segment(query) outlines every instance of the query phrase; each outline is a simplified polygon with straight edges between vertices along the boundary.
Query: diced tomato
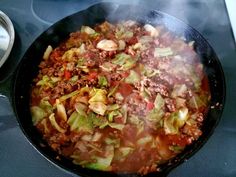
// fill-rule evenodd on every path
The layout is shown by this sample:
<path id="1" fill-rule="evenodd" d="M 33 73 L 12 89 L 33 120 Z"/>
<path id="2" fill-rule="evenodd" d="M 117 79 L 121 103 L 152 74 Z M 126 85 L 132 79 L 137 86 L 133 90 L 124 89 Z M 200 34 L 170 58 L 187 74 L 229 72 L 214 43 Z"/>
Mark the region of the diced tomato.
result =
<path id="1" fill-rule="evenodd" d="M 134 88 L 133 87 L 133 86 L 127 83 L 121 82 L 119 85 L 118 91 L 125 97 L 131 94 Z"/>
<path id="2" fill-rule="evenodd" d="M 154 103 L 150 102 L 148 102 L 146 107 L 148 111 L 152 110 L 154 107 Z"/>
<path id="3" fill-rule="evenodd" d="M 98 77 L 98 73 L 96 72 L 90 72 L 88 78 L 89 80 L 96 79 Z"/>
<path id="4" fill-rule="evenodd" d="M 69 80 L 71 77 L 71 72 L 67 70 L 66 71 L 65 69 L 64 74 L 65 79 Z"/>

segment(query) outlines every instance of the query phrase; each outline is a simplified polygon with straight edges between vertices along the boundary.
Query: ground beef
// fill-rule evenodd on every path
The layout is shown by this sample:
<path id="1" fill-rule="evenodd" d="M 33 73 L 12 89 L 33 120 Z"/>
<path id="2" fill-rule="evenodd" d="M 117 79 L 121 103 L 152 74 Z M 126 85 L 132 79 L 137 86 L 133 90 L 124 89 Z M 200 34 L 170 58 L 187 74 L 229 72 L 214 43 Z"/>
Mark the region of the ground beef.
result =
<path id="1" fill-rule="evenodd" d="M 122 79 L 123 78 L 121 74 L 119 73 L 114 72 L 110 74 L 110 76 L 111 80 L 116 81 L 118 81 Z"/>
<path id="2" fill-rule="evenodd" d="M 126 98 L 127 102 L 127 107 L 128 113 L 135 115 L 141 116 L 141 117 L 146 115 L 147 113 L 146 106 L 146 102 L 139 97 L 140 96 L 135 93 L 134 93 L 130 95 Z"/>
<path id="3" fill-rule="evenodd" d="M 149 23 L 146 27 L 136 22 L 128 21 L 113 25 L 107 22 L 96 26 L 91 29 L 87 27 L 71 34 L 69 38 L 52 51 L 48 59 L 41 62 L 39 66 L 39 75 L 33 80 L 31 98 L 31 108 L 33 116 L 36 120 L 36 126 L 53 150 L 71 160 L 86 167 L 97 161 L 92 157 L 105 158 L 112 153 L 114 156 L 109 167 L 113 172 L 138 173 L 144 175 L 158 170 L 157 166 L 170 159 L 179 153 L 172 150 L 174 146 L 178 145 L 184 148 L 202 135 L 201 128 L 206 110 L 207 100 L 210 96 L 206 89 L 201 88 L 201 80 L 204 76 L 203 68 L 194 51 L 182 38 L 172 36 L 164 27 L 151 27 Z M 200 104 L 199 107 L 190 106 L 193 96 L 197 96 L 204 104 Z M 112 40 L 114 45 L 107 47 L 105 39 Z M 175 93 L 184 84 L 187 88 L 181 93 Z M 97 45 L 101 40 L 105 42 L 98 49 Z M 169 54 L 164 52 L 174 50 Z M 182 108 L 185 111 L 180 116 Z M 161 52 L 157 57 L 156 52 Z M 199 83 L 194 82 L 199 78 Z M 194 57 L 191 61 L 188 57 Z M 177 119 L 182 115 L 183 119 Z M 88 34 L 88 30 L 93 34 Z M 38 111 L 43 111 L 39 115 Z"/>
<path id="4" fill-rule="evenodd" d="M 175 100 L 170 98 L 166 98 L 165 100 L 165 104 L 168 110 L 168 111 L 173 112 L 177 111 L 176 110 L 176 101 Z"/>

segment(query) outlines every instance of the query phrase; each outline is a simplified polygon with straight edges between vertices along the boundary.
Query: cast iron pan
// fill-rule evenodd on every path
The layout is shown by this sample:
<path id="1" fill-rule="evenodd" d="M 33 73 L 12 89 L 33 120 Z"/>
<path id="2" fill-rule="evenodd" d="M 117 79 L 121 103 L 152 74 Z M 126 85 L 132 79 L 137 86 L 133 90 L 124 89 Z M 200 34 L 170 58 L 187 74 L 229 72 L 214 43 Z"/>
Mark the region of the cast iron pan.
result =
<path id="1" fill-rule="evenodd" d="M 203 134 L 198 140 L 188 147 L 180 154 L 175 158 L 160 166 L 160 171 L 158 172 L 148 174 L 147 176 L 165 176 L 173 169 L 191 156 L 200 149 L 210 136 L 218 123 L 222 113 L 225 99 L 225 83 L 223 71 L 219 61 L 215 53 L 212 48 L 207 42 L 196 30 L 176 18 L 162 12 L 145 9 L 138 6 L 122 5 L 111 3 L 99 3 L 87 9 L 74 14 L 63 19 L 56 23 L 38 37 L 29 48 L 22 59 L 14 76 L 10 92 L 10 100 L 21 129 L 30 142 L 44 157 L 57 166 L 69 172 L 83 176 L 97 177 L 114 176 L 133 176 L 139 176 L 135 174 L 115 174 L 108 172 L 104 172 L 86 169 L 79 166 L 75 165 L 69 160 L 62 157 L 58 158 L 58 154 L 52 151 L 32 124 L 29 106 L 30 94 L 30 89 L 33 77 L 34 79 L 38 73 L 38 66 L 45 50 L 48 45 L 52 45 L 54 47 L 58 46 L 60 42 L 66 39 L 70 33 L 79 29 L 83 25 L 93 26 L 97 23 L 100 23 L 105 21 L 114 22 L 121 20 L 130 19 L 135 20 L 143 24 L 148 23 L 155 25 L 161 24 L 165 26 L 176 35 L 183 36 L 189 41 L 194 40 L 195 42 L 195 50 L 198 54 L 204 66 L 204 68 L 208 76 L 211 94 L 212 97 L 210 105 L 215 107 L 210 109 L 202 127 Z"/>

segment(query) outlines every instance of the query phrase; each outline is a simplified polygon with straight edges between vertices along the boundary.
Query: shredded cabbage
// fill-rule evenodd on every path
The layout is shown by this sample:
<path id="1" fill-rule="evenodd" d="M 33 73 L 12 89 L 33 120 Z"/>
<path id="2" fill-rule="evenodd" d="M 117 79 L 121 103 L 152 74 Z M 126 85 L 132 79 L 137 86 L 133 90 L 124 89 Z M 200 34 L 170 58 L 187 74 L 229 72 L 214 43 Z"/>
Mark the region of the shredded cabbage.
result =
<path id="1" fill-rule="evenodd" d="M 114 110 L 108 113 L 108 119 L 111 123 L 113 121 L 113 117 L 119 116 L 123 116 L 122 115 L 118 110 Z"/>
<path id="2" fill-rule="evenodd" d="M 129 147 L 120 147 L 119 150 L 122 154 L 122 157 L 126 157 L 135 150 L 133 149 L 135 148 Z"/>
<path id="3" fill-rule="evenodd" d="M 133 32 L 132 31 L 128 31 L 125 27 L 124 29 L 124 26 L 120 25 L 118 30 L 117 30 L 115 34 L 116 38 L 120 39 L 129 38 L 133 37 Z"/>
<path id="4" fill-rule="evenodd" d="M 99 116 L 97 115 L 92 112 L 91 111 L 88 115 L 88 119 L 92 122 L 94 128 L 95 127 L 100 127 L 98 128 L 102 129 L 108 125 L 108 122 L 106 118 L 102 116 Z"/>
<path id="5" fill-rule="evenodd" d="M 124 124 L 112 123 L 107 124 L 112 128 L 120 130 L 124 130 L 122 129 L 126 126 Z"/>
<path id="6" fill-rule="evenodd" d="M 194 94 L 191 98 L 190 97 L 189 103 L 188 103 L 191 108 L 199 109 L 199 108 L 207 105 L 208 100 L 207 96 L 206 96 L 203 94 L 199 96 L 199 95 Z"/>
<path id="7" fill-rule="evenodd" d="M 121 54 L 117 54 L 115 58 L 112 61 L 112 63 L 120 66 L 121 67 L 117 69 L 121 70 L 128 70 L 135 66 L 136 62 L 136 60 L 132 58 L 131 57 L 131 56 L 124 53 L 119 53 Z"/>
<path id="8" fill-rule="evenodd" d="M 102 89 L 97 89 L 95 88 L 91 90 L 90 93 L 90 97 L 91 97 L 88 102 L 89 102 L 89 104 L 93 103 L 94 102 L 100 102 L 104 104 L 108 103 L 107 102 L 106 94 L 107 94 L 106 90 Z"/>
<path id="9" fill-rule="evenodd" d="M 124 79 L 126 80 L 123 80 L 127 83 L 134 84 L 140 81 L 140 77 L 137 72 L 133 71 L 135 70 L 130 70 L 130 73 L 128 77 Z"/>
<path id="10" fill-rule="evenodd" d="M 74 91 L 68 94 L 64 95 L 58 99 L 60 100 L 58 101 L 62 102 L 74 96 L 75 96 L 80 93 L 80 90 L 75 90 L 77 91 Z"/>
<path id="11" fill-rule="evenodd" d="M 103 71 L 107 71 L 108 72 L 113 71 L 116 67 L 116 65 L 109 62 L 106 62 L 104 63 L 98 67 L 102 68 Z"/>
<path id="12" fill-rule="evenodd" d="M 116 85 L 116 86 L 112 88 L 108 94 L 108 97 L 112 96 L 117 90 L 119 86 L 119 84 Z"/>
<path id="13" fill-rule="evenodd" d="M 82 26 L 81 28 L 81 32 L 84 32 L 90 35 L 94 34 L 96 31 L 90 27 L 88 26 Z"/>
<path id="14" fill-rule="evenodd" d="M 152 142 L 153 140 L 152 136 L 146 136 L 141 138 L 137 141 L 138 146 L 139 145 L 146 145 L 148 143 Z"/>
<path id="15" fill-rule="evenodd" d="M 159 94 L 158 93 L 154 102 L 154 108 L 149 112 L 147 116 L 147 120 L 152 121 L 150 122 L 154 123 L 157 128 L 161 127 L 163 123 L 162 120 L 163 115 L 164 117 L 164 108 L 165 102 L 161 95 Z"/>
<path id="16" fill-rule="evenodd" d="M 155 48 L 154 55 L 154 57 L 164 57 L 168 56 L 173 55 L 173 52 L 171 48 L 169 47 L 165 48 Z"/>
<path id="17" fill-rule="evenodd" d="M 98 83 L 100 87 L 104 87 L 108 86 L 108 82 L 105 76 L 99 76 L 98 79 Z"/>
<path id="18" fill-rule="evenodd" d="M 65 108 L 63 104 L 57 99 L 56 100 L 57 114 L 57 115 L 65 121 L 67 121 L 67 116 Z"/>
<path id="19" fill-rule="evenodd" d="M 35 125 L 47 116 L 47 113 L 41 108 L 37 106 L 32 106 L 30 110 L 31 110 L 32 117 L 32 121 L 34 125 Z"/>
<path id="20" fill-rule="evenodd" d="M 87 106 L 85 104 L 78 102 L 77 104 L 76 102 L 74 106 L 76 110 L 80 115 L 85 116 L 86 116 L 85 110 L 86 112 Z"/>
<path id="21" fill-rule="evenodd" d="M 76 55 L 74 54 L 79 54 L 80 53 L 80 49 L 78 48 L 71 48 L 71 49 L 65 52 L 62 57 L 62 60 L 67 61 L 72 61 L 74 56 Z"/>
<path id="22" fill-rule="evenodd" d="M 154 102 L 155 109 L 159 110 L 162 109 L 165 104 L 165 102 L 161 95 L 159 94 L 157 94 L 157 95 Z"/>
<path id="23" fill-rule="evenodd" d="M 109 111 L 113 111 L 119 109 L 121 107 L 117 104 L 111 104 L 113 105 L 108 105 L 107 110 Z"/>
<path id="24" fill-rule="evenodd" d="M 94 112 L 100 115 L 104 115 L 106 111 L 107 107 L 103 102 L 90 102 L 89 108 Z"/>
<path id="25" fill-rule="evenodd" d="M 46 97 L 42 99 L 41 98 L 39 105 L 39 107 L 43 109 L 46 113 L 51 114 L 53 111 L 53 107 L 49 102 L 47 97 Z"/>
<path id="26" fill-rule="evenodd" d="M 48 60 L 48 59 L 50 55 L 53 50 L 52 46 L 50 44 L 45 51 L 43 57 L 44 60 Z"/>
<path id="27" fill-rule="evenodd" d="M 184 147 L 176 145 L 171 145 L 173 146 L 169 146 L 169 148 L 170 150 L 176 152 L 174 153 L 179 153 L 183 151 L 184 149 Z"/>
<path id="28" fill-rule="evenodd" d="M 65 133 L 67 131 L 65 129 L 61 128 L 58 124 L 55 119 L 55 115 L 53 112 L 49 117 L 50 122 L 53 127 L 58 131 L 61 133 Z"/>
<path id="29" fill-rule="evenodd" d="M 113 139 L 106 137 L 108 138 L 104 138 L 106 139 L 104 140 L 107 145 L 112 145 L 116 148 L 119 148 L 120 146 L 120 139 L 119 138 Z"/>
<path id="30" fill-rule="evenodd" d="M 80 131 L 84 132 L 88 132 L 92 133 L 93 131 L 93 126 L 91 120 L 86 116 L 81 115 L 77 112 L 76 111 L 72 113 L 67 122 L 70 126 L 70 130 L 73 131 L 75 131 L 80 132 Z"/>
<path id="31" fill-rule="evenodd" d="M 85 167 L 92 169 L 106 171 L 110 171 L 111 169 L 111 165 L 110 167 L 113 158 L 114 156 L 114 147 L 109 145 L 109 146 L 106 147 L 104 156 L 106 157 L 104 157 L 94 156 L 93 159 L 97 162 L 86 164 Z"/>
<path id="32" fill-rule="evenodd" d="M 152 77 L 160 73 L 160 71 L 156 69 L 151 68 L 147 66 L 142 65 L 140 64 L 139 66 L 141 71 L 144 76 L 148 77 Z"/>
<path id="33" fill-rule="evenodd" d="M 185 96 L 184 95 L 187 91 L 187 86 L 185 84 L 181 84 L 181 85 L 176 84 L 175 86 L 174 84 L 173 92 L 172 90 L 171 97 L 175 98 L 179 96 L 181 97 Z"/>
<path id="34" fill-rule="evenodd" d="M 36 83 L 37 86 L 49 86 L 47 87 L 53 88 L 54 86 L 50 78 L 46 75 L 44 75 L 41 80 Z"/>
<path id="35" fill-rule="evenodd" d="M 89 102 L 89 108 L 96 113 L 102 115 L 104 115 L 106 110 L 107 110 L 107 106 L 106 105 L 107 101 L 106 94 L 107 94 L 106 90 L 100 89 L 95 89 L 95 88 L 90 91 L 90 95 L 91 97 L 88 102 Z"/>
<path id="36" fill-rule="evenodd" d="M 168 117 L 164 119 L 164 129 L 166 134 L 178 134 L 180 128 L 184 126 L 184 125 L 188 119 L 188 109 L 186 108 L 182 108 L 177 111 L 173 113 Z"/>

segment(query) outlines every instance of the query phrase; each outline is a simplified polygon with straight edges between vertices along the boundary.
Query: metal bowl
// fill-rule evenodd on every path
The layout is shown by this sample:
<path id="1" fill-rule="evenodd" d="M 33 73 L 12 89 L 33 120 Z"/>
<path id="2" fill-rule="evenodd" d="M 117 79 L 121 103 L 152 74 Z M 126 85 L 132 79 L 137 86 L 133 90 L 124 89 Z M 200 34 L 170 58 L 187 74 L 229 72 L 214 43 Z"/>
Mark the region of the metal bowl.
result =
<path id="1" fill-rule="evenodd" d="M 14 28 L 12 23 L 8 16 L 1 11 L 0 12 L 0 69 L 1 67 L 7 59 L 12 49 L 14 43 L 15 35 Z"/>

